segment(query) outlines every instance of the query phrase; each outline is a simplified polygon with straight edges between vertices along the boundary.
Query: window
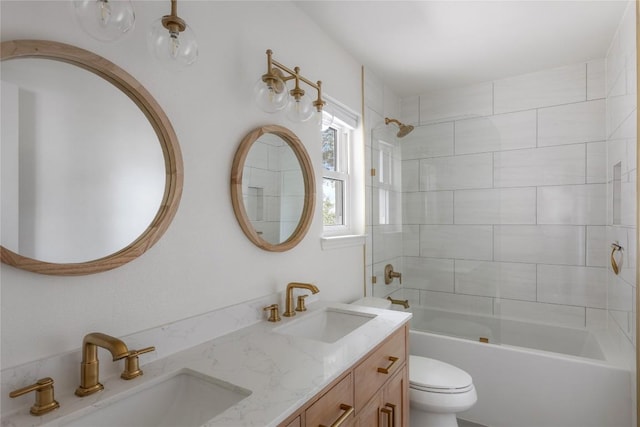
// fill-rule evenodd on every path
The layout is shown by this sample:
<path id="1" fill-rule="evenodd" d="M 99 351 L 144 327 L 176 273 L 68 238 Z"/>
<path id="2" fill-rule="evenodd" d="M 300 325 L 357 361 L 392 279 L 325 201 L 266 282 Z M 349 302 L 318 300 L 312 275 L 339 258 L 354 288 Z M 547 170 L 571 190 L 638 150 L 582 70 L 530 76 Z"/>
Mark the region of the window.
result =
<path id="1" fill-rule="evenodd" d="M 326 232 L 328 227 L 347 226 L 345 207 L 346 198 L 349 195 L 347 190 L 349 186 L 349 133 L 332 125 L 322 132 L 323 174 L 323 223 Z"/>
<path id="2" fill-rule="evenodd" d="M 362 235 L 364 230 L 364 154 L 361 142 L 356 136 L 355 129 L 358 123 L 358 117 L 353 113 L 335 104 L 331 103 L 323 113 L 324 121 L 322 133 L 322 160 L 323 166 L 322 189 L 322 207 L 324 236 L 323 243 L 324 248 L 327 239 L 334 240 L 334 238 L 358 235 Z"/>

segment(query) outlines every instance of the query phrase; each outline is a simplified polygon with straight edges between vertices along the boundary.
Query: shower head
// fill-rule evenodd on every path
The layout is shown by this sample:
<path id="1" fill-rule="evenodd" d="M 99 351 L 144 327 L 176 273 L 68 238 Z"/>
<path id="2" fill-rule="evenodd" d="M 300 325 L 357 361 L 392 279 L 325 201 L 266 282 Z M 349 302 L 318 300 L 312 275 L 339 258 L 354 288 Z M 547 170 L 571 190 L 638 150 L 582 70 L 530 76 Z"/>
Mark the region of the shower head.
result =
<path id="1" fill-rule="evenodd" d="M 385 125 L 388 125 L 390 123 L 395 123 L 398 125 L 399 129 L 396 136 L 399 138 L 401 138 L 409 134 L 414 128 L 414 126 L 410 125 L 406 125 L 395 119 L 385 118 Z"/>

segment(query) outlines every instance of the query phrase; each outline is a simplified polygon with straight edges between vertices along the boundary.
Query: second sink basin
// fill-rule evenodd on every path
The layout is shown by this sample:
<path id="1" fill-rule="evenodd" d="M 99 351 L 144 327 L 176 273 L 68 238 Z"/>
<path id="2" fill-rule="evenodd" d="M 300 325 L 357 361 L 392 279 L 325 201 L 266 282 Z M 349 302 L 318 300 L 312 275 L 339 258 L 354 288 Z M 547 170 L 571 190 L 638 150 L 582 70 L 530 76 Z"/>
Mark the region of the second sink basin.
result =
<path id="1" fill-rule="evenodd" d="M 300 318 L 294 320 L 289 323 L 274 329 L 274 332 L 286 335 L 301 337 L 328 343 L 332 343 L 345 336 L 377 316 L 374 314 L 363 313 L 333 308 L 328 308 L 312 313 L 306 314 L 302 314 Z"/>
<path id="2" fill-rule="evenodd" d="M 229 384 L 187 369 L 183 369 L 164 381 L 141 389 L 133 394 L 129 394 L 116 401 L 90 413 L 65 425 L 67 427 L 111 427 L 115 426 L 124 427 L 173 427 L 177 426 L 188 427 L 200 426 L 251 394 L 248 390 Z"/>

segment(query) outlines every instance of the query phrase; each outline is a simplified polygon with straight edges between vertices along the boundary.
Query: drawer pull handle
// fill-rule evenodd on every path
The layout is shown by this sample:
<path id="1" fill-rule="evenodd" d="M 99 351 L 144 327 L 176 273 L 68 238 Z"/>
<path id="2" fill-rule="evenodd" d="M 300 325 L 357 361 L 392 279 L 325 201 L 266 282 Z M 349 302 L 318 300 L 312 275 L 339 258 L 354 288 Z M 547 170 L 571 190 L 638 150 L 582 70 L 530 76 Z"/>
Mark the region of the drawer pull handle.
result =
<path id="1" fill-rule="evenodd" d="M 388 359 L 391 363 L 385 368 L 378 367 L 377 370 L 377 372 L 385 374 L 389 374 L 390 371 L 394 365 L 399 359 L 398 357 L 389 356 Z"/>
<path id="2" fill-rule="evenodd" d="M 382 413 L 386 415 L 386 427 L 394 427 L 393 424 L 393 411 L 387 407 L 385 407 L 380 410 Z"/>
<path id="3" fill-rule="evenodd" d="M 333 423 L 332 423 L 330 427 L 337 427 L 341 426 L 354 411 L 354 407 L 349 405 L 344 404 L 340 404 L 340 409 L 344 411 L 342 415 Z M 327 426 L 321 425 L 318 427 L 325 427 Z"/>
<path id="4" fill-rule="evenodd" d="M 389 421 L 389 416 L 388 411 L 390 411 L 390 423 L 388 420 L 388 427 L 395 427 L 395 414 L 396 404 L 386 403 L 383 412 L 387 413 L 388 419 Z"/>

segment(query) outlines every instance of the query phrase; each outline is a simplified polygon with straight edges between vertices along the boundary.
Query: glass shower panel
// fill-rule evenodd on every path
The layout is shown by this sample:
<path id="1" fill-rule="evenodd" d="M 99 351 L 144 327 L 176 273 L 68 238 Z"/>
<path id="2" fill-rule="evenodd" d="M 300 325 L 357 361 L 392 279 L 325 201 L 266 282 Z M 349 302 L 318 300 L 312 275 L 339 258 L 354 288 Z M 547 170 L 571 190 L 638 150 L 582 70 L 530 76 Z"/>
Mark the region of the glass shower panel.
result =
<path id="1" fill-rule="evenodd" d="M 385 268 L 388 264 L 393 266 L 394 271 L 402 272 L 403 241 L 402 210 L 402 181 L 401 176 L 402 166 L 401 151 L 398 139 L 390 128 L 386 127 L 372 130 L 371 139 L 371 166 L 372 170 L 368 196 L 370 200 L 370 258 L 367 262 L 372 278 L 366 294 L 381 297 L 386 297 L 401 288 L 399 278 L 393 278 L 391 283 L 385 284 Z"/>

